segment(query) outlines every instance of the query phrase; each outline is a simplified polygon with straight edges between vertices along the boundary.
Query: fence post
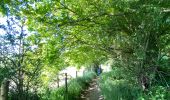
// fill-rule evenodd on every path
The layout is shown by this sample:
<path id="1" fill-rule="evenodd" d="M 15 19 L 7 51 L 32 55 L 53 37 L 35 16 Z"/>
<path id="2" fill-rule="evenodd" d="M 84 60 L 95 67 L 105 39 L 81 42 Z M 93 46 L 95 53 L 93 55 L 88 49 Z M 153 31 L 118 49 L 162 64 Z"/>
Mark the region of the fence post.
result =
<path id="1" fill-rule="evenodd" d="M 68 90 L 67 77 L 67 73 L 65 73 L 65 100 L 68 100 Z"/>
<path id="2" fill-rule="evenodd" d="M 78 76 L 78 71 L 76 71 L 76 79 Z"/>
<path id="3" fill-rule="evenodd" d="M 57 86 L 59 89 L 59 80 L 60 82 L 59 78 L 59 74 L 57 77 Z"/>
<path id="4" fill-rule="evenodd" d="M 85 70 L 83 70 L 83 77 L 85 74 Z"/>

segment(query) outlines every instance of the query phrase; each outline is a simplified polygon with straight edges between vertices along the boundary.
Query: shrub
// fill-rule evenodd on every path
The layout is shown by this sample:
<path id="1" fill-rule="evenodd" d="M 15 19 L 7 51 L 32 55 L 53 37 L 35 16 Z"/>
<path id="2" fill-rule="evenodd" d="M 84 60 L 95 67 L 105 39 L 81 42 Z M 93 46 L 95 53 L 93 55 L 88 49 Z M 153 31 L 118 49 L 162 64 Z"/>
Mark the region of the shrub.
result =
<path id="1" fill-rule="evenodd" d="M 154 86 L 152 87 L 146 92 L 141 95 L 138 99 L 139 100 L 168 100 L 170 97 L 169 93 L 170 94 L 169 90 L 168 92 L 167 89 L 165 87 L 161 86 Z"/>
<path id="2" fill-rule="evenodd" d="M 23 95 L 22 99 L 27 100 L 39 100 L 40 97 L 39 97 L 38 93 L 34 92 L 26 92 L 24 91 L 22 95 Z M 10 91 L 8 95 L 9 95 L 8 100 L 18 100 L 19 98 L 18 94 L 19 95 L 16 91 Z"/>
<path id="3" fill-rule="evenodd" d="M 50 100 L 64 100 L 65 88 L 63 87 L 61 87 L 55 90 L 52 90 L 48 98 Z"/>
<path id="4" fill-rule="evenodd" d="M 131 84 L 130 83 L 129 81 L 125 79 L 121 76 L 122 77 L 118 76 L 115 76 L 115 73 L 111 72 L 107 73 L 105 73 L 101 74 L 99 82 L 99 86 L 101 90 L 102 94 L 106 100 L 136 100 L 138 96 L 140 93 L 140 89 L 136 87 Z"/>
<path id="5" fill-rule="evenodd" d="M 134 83 L 130 82 L 124 77 L 121 76 L 121 79 L 120 76 L 118 74 L 114 74 L 117 72 L 112 72 L 106 73 L 101 74 L 99 82 L 99 86 L 103 95 L 105 99 L 106 100 L 169 100 L 170 96 L 170 91 L 165 87 L 158 84 L 153 86 L 153 85 L 147 90 L 146 91 L 142 91 L 142 90 L 139 86 Z M 115 76 L 116 75 L 118 76 Z"/>

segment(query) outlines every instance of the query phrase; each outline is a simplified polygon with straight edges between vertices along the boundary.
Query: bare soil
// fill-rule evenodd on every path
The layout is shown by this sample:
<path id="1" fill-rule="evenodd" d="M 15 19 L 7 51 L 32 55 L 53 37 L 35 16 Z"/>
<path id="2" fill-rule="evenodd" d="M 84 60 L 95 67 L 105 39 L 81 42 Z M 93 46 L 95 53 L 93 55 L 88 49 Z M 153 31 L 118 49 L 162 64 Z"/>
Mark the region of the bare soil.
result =
<path id="1" fill-rule="evenodd" d="M 90 84 L 89 88 L 88 88 L 85 90 L 83 92 L 81 96 L 81 100 L 104 100 L 103 95 L 102 97 L 100 89 L 97 83 L 98 78 L 95 78 L 95 80 L 94 78 Z"/>

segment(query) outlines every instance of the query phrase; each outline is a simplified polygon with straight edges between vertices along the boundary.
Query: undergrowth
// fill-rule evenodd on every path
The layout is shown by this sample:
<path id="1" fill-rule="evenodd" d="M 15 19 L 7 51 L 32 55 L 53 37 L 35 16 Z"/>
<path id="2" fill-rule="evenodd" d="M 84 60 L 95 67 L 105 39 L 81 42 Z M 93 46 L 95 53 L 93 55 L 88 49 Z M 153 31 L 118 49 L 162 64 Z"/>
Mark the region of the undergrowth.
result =
<path id="1" fill-rule="evenodd" d="M 170 98 L 170 92 L 167 87 L 159 85 L 159 84 L 151 86 L 147 91 L 143 91 L 137 84 L 132 81 L 128 81 L 130 80 L 126 79 L 127 76 L 121 76 L 124 75 L 118 72 L 120 71 L 116 70 L 113 70 L 113 71 L 106 73 L 102 73 L 100 77 L 99 84 L 99 86 L 101 90 L 103 97 L 104 95 L 105 100 L 169 100 Z"/>

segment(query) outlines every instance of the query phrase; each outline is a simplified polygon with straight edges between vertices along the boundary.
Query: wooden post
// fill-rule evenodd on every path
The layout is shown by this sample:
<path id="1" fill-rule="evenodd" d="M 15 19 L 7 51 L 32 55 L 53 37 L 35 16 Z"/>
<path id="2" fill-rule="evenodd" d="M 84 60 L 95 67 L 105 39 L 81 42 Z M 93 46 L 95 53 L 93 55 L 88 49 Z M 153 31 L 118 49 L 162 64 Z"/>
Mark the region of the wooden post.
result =
<path id="1" fill-rule="evenodd" d="M 78 71 L 76 71 L 76 79 L 78 76 Z"/>
<path id="2" fill-rule="evenodd" d="M 2 100 L 1 91 L 1 86 L 2 84 L 0 82 L 0 100 Z"/>
<path id="3" fill-rule="evenodd" d="M 59 89 L 59 80 L 60 82 L 59 78 L 59 74 L 57 77 L 57 86 Z"/>
<path id="4" fill-rule="evenodd" d="M 67 73 L 65 73 L 65 81 L 66 93 L 68 92 L 67 79 Z"/>
<path id="5" fill-rule="evenodd" d="M 67 73 L 65 73 L 65 100 L 68 100 L 68 90 L 67 77 Z"/>
<path id="6" fill-rule="evenodd" d="M 83 70 L 83 77 L 85 74 L 85 70 Z"/>

